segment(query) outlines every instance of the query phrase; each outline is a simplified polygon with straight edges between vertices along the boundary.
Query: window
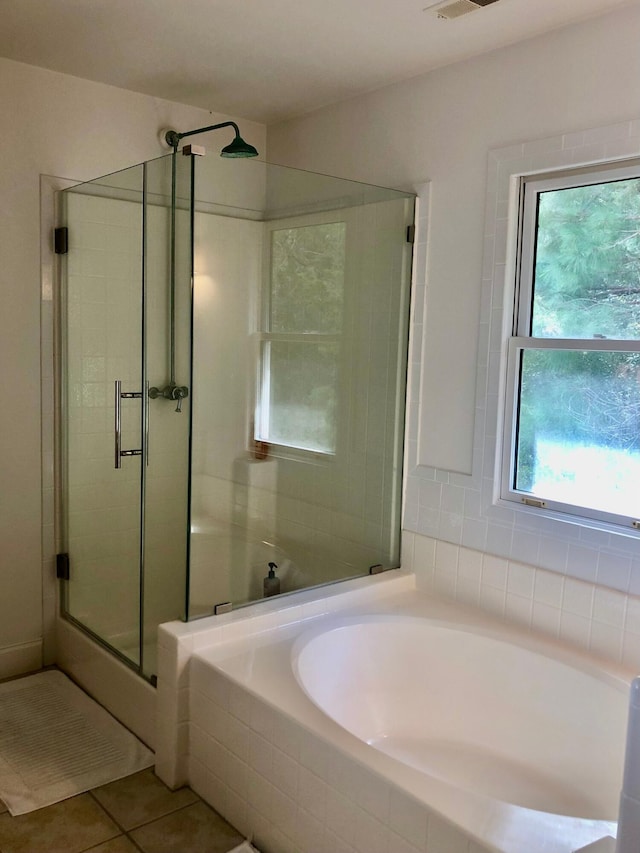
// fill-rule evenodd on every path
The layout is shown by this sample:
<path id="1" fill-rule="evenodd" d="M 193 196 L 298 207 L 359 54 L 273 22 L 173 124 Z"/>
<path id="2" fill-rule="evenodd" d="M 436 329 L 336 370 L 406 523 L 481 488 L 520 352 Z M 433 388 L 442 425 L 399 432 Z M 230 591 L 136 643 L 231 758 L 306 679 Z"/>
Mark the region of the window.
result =
<path id="1" fill-rule="evenodd" d="M 502 498 L 597 520 L 640 528 L 640 163 L 521 179 L 518 273 L 513 329 L 508 352 L 507 393 L 501 491 Z"/>
<path id="2" fill-rule="evenodd" d="M 338 403 L 338 379 L 343 319 L 346 243 L 346 222 L 315 217 L 310 221 L 269 226 L 267 279 L 261 341 L 261 368 L 256 435 L 257 440 L 285 447 L 334 455 L 337 445 Z"/>

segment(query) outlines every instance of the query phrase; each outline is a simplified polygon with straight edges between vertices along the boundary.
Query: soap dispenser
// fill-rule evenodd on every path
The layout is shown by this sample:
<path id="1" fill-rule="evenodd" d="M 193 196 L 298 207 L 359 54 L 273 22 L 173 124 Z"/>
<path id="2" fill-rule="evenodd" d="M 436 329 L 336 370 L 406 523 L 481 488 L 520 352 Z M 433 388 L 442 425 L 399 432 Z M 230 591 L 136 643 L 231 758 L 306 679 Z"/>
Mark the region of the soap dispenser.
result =
<path id="1" fill-rule="evenodd" d="M 278 567 L 274 562 L 268 562 L 269 570 L 268 574 L 263 581 L 263 597 L 269 597 L 280 593 L 280 579 L 276 576 L 275 571 Z"/>

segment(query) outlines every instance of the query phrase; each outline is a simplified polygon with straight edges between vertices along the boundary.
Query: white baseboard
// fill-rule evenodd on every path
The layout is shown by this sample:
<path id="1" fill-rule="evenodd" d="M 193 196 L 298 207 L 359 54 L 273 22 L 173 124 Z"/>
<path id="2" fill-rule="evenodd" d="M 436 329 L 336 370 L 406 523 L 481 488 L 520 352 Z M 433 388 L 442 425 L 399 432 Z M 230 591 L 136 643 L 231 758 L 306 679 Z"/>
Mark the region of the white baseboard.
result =
<path id="1" fill-rule="evenodd" d="M 42 639 L 25 644 L 13 645 L 8 647 L 0 648 L 0 679 L 8 678 L 38 670 L 43 666 L 42 651 Z"/>

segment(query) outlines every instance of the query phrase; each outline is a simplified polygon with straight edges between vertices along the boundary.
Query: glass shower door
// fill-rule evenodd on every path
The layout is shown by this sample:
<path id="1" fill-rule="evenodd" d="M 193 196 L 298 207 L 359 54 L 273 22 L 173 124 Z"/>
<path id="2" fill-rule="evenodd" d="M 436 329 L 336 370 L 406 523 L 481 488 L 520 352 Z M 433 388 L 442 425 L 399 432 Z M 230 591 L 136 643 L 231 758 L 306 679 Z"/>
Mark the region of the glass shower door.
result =
<path id="1" fill-rule="evenodd" d="M 144 406 L 142 364 L 143 330 L 143 166 L 139 166 L 64 192 L 62 201 L 64 221 L 68 229 L 68 253 L 63 256 L 62 297 L 62 355 L 63 489 L 64 547 L 69 559 L 69 577 L 64 586 L 63 608 L 68 616 L 136 667 L 141 666 L 140 620 L 141 600 L 142 427 Z"/>
<path id="2" fill-rule="evenodd" d="M 66 616 L 107 646 L 151 681 L 156 673 L 156 636 L 159 623 L 185 618 L 188 511 L 188 471 L 191 401 L 191 286 L 192 270 L 191 159 L 166 156 L 64 191 L 61 195 L 62 217 L 68 231 L 68 253 L 62 256 L 60 315 L 62 348 L 61 381 L 63 550 L 69 557 L 69 578 L 63 585 L 63 608 Z"/>

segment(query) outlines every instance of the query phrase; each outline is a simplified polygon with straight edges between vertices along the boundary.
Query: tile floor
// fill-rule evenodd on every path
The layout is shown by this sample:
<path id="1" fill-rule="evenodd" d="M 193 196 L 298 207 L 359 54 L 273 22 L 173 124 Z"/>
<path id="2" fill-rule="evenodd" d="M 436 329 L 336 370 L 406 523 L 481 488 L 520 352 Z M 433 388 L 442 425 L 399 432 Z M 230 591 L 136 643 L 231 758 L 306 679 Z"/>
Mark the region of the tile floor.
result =
<path id="1" fill-rule="evenodd" d="M 187 787 L 172 792 L 148 769 L 45 808 L 13 818 L 0 800 L 0 853 L 141 853 L 226 853 L 241 843 L 242 838 L 237 831 Z"/>

